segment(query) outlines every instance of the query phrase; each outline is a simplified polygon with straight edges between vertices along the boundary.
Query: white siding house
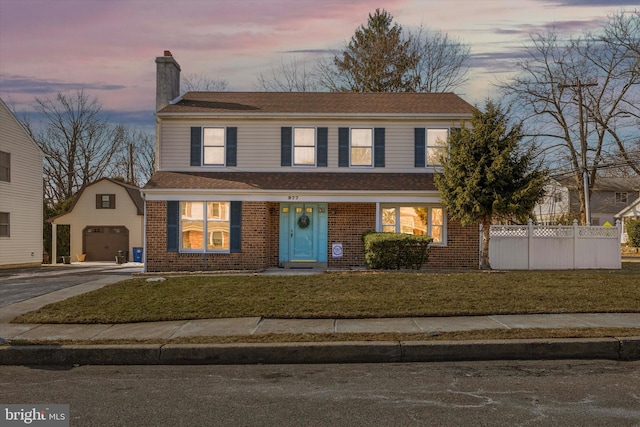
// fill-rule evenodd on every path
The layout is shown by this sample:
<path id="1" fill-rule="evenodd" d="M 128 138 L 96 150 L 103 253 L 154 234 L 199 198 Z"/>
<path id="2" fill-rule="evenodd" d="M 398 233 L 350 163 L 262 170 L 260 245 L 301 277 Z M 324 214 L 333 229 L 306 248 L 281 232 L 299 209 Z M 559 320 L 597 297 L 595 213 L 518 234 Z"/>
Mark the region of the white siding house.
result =
<path id="1" fill-rule="evenodd" d="M 0 98 L 0 268 L 34 265 L 41 265 L 43 257 L 43 154 L 35 142 Z"/>

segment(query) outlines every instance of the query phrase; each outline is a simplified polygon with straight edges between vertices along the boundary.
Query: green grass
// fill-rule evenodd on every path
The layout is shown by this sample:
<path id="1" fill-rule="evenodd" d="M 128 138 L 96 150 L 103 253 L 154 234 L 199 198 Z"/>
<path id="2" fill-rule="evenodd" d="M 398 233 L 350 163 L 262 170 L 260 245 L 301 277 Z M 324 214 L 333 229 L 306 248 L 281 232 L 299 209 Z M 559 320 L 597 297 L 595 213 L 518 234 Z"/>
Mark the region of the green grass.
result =
<path id="1" fill-rule="evenodd" d="M 46 306 L 39 310 L 19 316 L 12 322 L 21 323 L 117 323 L 235 317 L 298 318 L 352 318 L 545 313 L 612 312 L 640 312 L 640 263 L 625 263 L 622 270 L 439 273 L 355 272 L 296 276 L 264 276 L 220 275 L 169 277 L 164 282 L 147 282 L 144 277 L 124 281 L 96 291 Z"/>

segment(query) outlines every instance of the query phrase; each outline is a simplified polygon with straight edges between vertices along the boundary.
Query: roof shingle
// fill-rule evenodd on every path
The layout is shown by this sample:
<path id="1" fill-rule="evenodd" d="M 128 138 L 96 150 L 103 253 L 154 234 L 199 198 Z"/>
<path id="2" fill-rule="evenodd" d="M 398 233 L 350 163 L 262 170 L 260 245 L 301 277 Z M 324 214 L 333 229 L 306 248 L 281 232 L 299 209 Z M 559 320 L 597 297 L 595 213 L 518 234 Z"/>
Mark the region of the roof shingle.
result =
<path id="1" fill-rule="evenodd" d="M 159 113 L 173 113 L 274 114 L 278 113 L 321 114 L 470 114 L 474 107 L 454 93 L 362 93 L 340 92 L 187 92 L 177 103 L 166 106 Z"/>

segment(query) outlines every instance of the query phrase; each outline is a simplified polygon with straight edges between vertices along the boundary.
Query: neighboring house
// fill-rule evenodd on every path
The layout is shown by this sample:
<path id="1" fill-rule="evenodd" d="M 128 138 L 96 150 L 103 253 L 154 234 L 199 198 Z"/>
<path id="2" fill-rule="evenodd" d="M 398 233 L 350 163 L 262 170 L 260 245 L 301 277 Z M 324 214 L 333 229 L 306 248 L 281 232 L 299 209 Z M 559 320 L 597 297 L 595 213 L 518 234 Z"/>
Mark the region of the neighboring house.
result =
<path id="1" fill-rule="evenodd" d="M 143 189 L 146 206 L 146 270 L 151 272 L 183 270 L 258 270 L 278 266 L 287 268 L 306 267 L 350 268 L 364 266 L 362 233 L 372 230 L 432 235 L 434 240 L 427 268 L 478 268 L 479 231 L 477 225 L 464 227 L 447 217 L 433 179 L 450 130 L 471 117 L 473 107 L 453 93 L 277 93 L 189 92 L 179 98 L 180 67 L 167 50 L 165 56 L 157 58 L 157 124 L 156 141 L 157 171 Z"/>
<path id="2" fill-rule="evenodd" d="M 0 98 L 0 267 L 40 265 L 43 259 L 43 154 L 35 142 L 2 100 Z"/>
<path id="3" fill-rule="evenodd" d="M 68 212 L 54 217 L 49 220 L 52 224 L 52 240 L 56 241 L 56 226 L 64 224 L 70 226 L 70 254 L 73 261 L 79 258 L 78 255 L 83 255 L 86 261 L 115 261 L 119 251 L 128 252 L 128 259 L 133 260 L 133 247 L 143 248 L 144 202 L 139 188 L 119 181 L 107 178 L 103 178 L 95 182 L 84 186 L 77 194 L 73 204 Z M 60 262 L 56 253 L 55 245 L 52 245 L 52 263 Z"/>
<path id="4" fill-rule="evenodd" d="M 638 198 L 640 194 L 640 177 L 613 178 L 609 177 L 598 177 L 592 189 L 590 198 L 591 218 L 591 225 L 615 224 L 615 216 L 622 209 Z M 561 220 L 570 224 L 573 218 L 579 217 L 580 211 L 580 190 L 574 178 L 554 179 L 546 186 L 546 195 L 542 202 L 537 205 L 534 211 L 537 222 L 543 224 L 554 224 Z"/>
<path id="5" fill-rule="evenodd" d="M 640 220 L 640 196 L 636 200 L 631 203 L 615 215 L 616 220 L 621 220 L 622 226 L 622 234 L 621 238 L 623 243 L 628 243 L 628 235 L 626 229 L 626 223 L 631 220 Z"/>

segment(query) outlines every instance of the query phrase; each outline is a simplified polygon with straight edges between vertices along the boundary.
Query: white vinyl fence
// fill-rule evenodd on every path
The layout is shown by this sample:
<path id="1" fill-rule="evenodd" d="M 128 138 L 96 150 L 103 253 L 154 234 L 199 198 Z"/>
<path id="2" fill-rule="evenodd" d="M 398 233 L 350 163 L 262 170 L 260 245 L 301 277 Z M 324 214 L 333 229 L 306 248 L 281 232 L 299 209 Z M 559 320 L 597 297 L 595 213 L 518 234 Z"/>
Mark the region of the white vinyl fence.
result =
<path id="1" fill-rule="evenodd" d="M 621 225 L 619 220 L 615 226 L 578 226 L 576 221 L 570 226 L 534 226 L 530 220 L 528 225 L 507 226 L 497 225 L 492 225 L 490 231 L 490 248 L 489 253 L 491 266 L 495 269 L 516 270 L 543 270 L 582 269 L 621 269 L 621 250 L 620 246 L 621 230 Z M 481 245 L 483 240 L 481 235 Z"/>

